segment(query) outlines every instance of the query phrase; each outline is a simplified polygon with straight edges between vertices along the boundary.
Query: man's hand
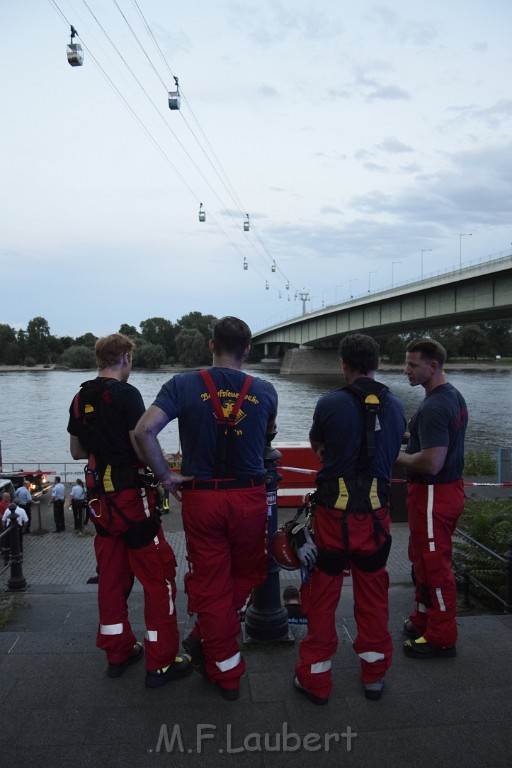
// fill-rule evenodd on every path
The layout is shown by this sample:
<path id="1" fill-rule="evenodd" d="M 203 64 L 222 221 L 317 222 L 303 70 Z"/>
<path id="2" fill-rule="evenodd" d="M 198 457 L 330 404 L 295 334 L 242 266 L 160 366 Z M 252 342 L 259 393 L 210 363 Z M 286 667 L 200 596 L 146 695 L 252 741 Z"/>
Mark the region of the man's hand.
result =
<path id="1" fill-rule="evenodd" d="M 182 500 L 180 489 L 181 484 L 186 481 L 193 480 L 193 476 L 184 476 L 175 472 L 170 472 L 169 475 L 162 479 L 161 483 L 164 489 L 171 493 L 180 503 Z"/>

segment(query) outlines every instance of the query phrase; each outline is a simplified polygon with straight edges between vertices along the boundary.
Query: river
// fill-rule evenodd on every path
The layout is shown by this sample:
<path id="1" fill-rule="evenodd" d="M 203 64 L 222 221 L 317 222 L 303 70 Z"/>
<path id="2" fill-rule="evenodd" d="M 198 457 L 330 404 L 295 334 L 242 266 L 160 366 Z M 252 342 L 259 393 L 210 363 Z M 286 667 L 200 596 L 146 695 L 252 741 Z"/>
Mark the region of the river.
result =
<path id="1" fill-rule="evenodd" d="M 0 436 L 4 466 L 14 462 L 18 467 L 30 468 L 38 463 L 47 468 L 54 462 L 69 462 L 69 439 L 66 431 L 69 405 L 81 382 L 89 378 L 88 373 L 73 371 L 40 371 L 36 372 L 0 372 Z M 512 447 L 512 370 L 494 370 L 484 371 L 450 371 L 447 379 L 463 393 L 468 405 L 469 419 L 466 447 L 473 450 L 484 449 L 496 456 L 498 447 Z M 282 376 L 277 373 L 256 371 L 253 375 L 259 375 L 274 383 L 279 396 L 278 432 L 275 443 L 290 441 L 307 440 L 316 401 L 322 394 L 341 386 L 341 377 L 309 375 Z M 377 377 L 404 401 L 407 417 L 411 416 L 424 394 L 422 387 L 411 388 L 404 374 L 397 371 L 383 371 Z M 147 407 L 151 404 L 161 385 L 171 374 L 163 372 L 142 372 L 134 371 L 129 381 L 140 390 Z M 166 452 L 174 452 L 179 448 L 177 425 L 173 421 L 161 434 L 161 443 Z"/>

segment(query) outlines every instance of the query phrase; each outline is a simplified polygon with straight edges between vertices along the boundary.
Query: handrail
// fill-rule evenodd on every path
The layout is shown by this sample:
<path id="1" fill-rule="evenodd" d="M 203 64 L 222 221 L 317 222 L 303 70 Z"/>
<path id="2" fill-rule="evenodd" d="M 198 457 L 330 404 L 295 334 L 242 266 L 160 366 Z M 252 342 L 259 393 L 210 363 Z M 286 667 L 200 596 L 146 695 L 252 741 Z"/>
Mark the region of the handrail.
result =
<path id="1" fill-rule="evenodd" d="M 474 546 L 485 552 L 496 560 L 506 565 L 505 583 L 506 589 L 506 597 L 503 598 L 473 575 L 467 567 L 457 563 L 455 557 L 452 559 L 454 569 L 460 572 L 462 576 L 463 586 L 463 595 L 466 606 L 469 607 L 469 589 L 471 583 L 483 590 L 501 604 L 504 608 L 506 613 L 512 613 L 512 538 L 509 539 L 509 549 L 503 556 L 495 552 L 459 528 L 455 528 L 455 535 L 469 542 Z"/>
<path id="2" fill-rule="evenodd" d="M 86 460 L 76 461 L 59 461 L 49 460 L 44 462 L 26 459 L 18 461 L 3 462 L 1 473 L 16 472 L 20 470 L 29 471 L 33 469 L 49 472 L 53 472 L 61 477 L 64 483 L 69 482 L 68 477 L 75 479 L 78 476 L 83 475 Z"/>

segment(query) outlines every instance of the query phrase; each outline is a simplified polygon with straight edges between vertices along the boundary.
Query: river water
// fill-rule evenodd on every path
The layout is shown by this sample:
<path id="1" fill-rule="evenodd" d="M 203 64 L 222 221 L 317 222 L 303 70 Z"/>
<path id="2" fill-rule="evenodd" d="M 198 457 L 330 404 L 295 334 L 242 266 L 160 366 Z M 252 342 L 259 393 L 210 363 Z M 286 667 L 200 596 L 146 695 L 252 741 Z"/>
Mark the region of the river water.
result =
<path id="1" fill-rule="evenodd" d="M 48 470 L 53 463 L 70 461 L 68 435 L 66 431 L 69 405 L 81 382 L 91 377 L 88 373 L 73 371 L 38 371 L 34 372 L 0 372 L 0 436 L 4 466 L 10 463 L 16 464 L 16 468 L 31 468 L 38 463 Z M 468 449 L 484 449 L 496 456 L 498 447 L 512 447 L 512 371 L 508 370 L 450 372 L 447 379 L 462 392 L 468 404 L 469 418 L 466 445 Z M 257 371 L 253 374 L 261 376 L 275 384 L 279 397 L 278 432 L 275 443 L 290 441 L 307 440 L 315 405 L 322 394 L 341 386 L 341 377 L 312 375 L 282 376 L 277 373 Z M 411 388 L 403 372 L 379 372 L 378 378 L 404 401 L 407 417 L 411 416 L 424 394 L 422 387 Z M 133 372 L 129 381 L 140 390 L 147 407 L 152 403 L 161 385 L 171 375 L 164 372 Z M 160 435 L 162 446 L 166 452 L 176 451 L 179 446 L 177 426 L 173 421 Z"/>

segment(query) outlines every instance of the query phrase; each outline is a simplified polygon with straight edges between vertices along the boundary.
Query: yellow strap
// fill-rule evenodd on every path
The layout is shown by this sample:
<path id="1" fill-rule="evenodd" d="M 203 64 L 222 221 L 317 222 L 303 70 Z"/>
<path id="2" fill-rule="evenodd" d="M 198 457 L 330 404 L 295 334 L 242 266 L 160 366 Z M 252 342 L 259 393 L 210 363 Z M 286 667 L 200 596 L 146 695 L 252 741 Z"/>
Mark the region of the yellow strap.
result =
<path id="1" fill-rule="evenodd" d="M 103 478 L 103 483 L 105 492 L 113 492 L 115 489 L 113 484 L 111 475 L 112 473 L 112 469 L 111 465 L 107 465 Z"/>

